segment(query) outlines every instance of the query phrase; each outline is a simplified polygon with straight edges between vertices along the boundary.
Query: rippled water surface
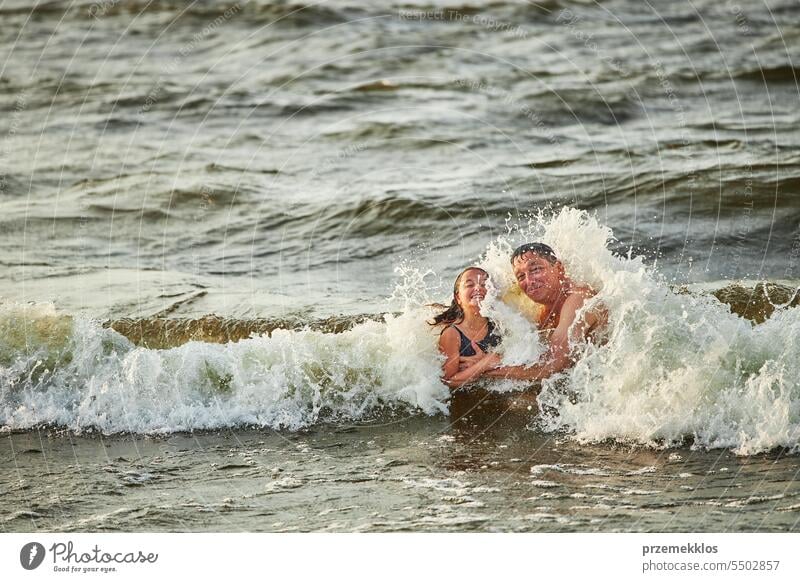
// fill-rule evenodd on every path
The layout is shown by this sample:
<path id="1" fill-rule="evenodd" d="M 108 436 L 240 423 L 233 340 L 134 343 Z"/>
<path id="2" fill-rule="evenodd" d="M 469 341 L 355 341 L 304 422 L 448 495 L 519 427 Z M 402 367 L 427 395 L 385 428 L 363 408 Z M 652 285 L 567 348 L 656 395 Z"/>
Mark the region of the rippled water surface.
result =
<path id="1" fill-rule="evenodd" d="M 500 232 L 509 213 L 515 217 L 548 203 L 590 209 L 615 231 L 617 249 L 644 252 L 678 283 L 739 278 L 797 278 L 797 257 L 789 261 L 798 231 L 798 9 L 795 1 L 642 3 L 619 0 L 595 4 L 560 2 L 435 2 L 381 3 L 341 0 L 305 5 L 280 2 L 66 1 L 31 3 L 8 0 L 0 4 L 0 91 L 3 186 L 0 196 L 4 275 L 0 293 L 22 299 L 49 300 L 99 316 L 149 315 L 185 299 L 183 313 L 274 316 L 276 311 L 336 315 L 382 299 L 393 288 L 393 268 L 400 258 L 419 258 L 439 273 L 456 271 Z"/>
<path id="2" fill-rule="evenodd" d="M 778 453 L 751 458 L 737 457 L 725 451 L 700 452 L 685 448 L 657 451 L 618 445 L 579 446 L 564 439 L 527 430 L 520 415 L 500 420 L 484 415 L 480 424 L 424 419 L 406 419 L 359 426 L 324 426 L 298 433 L 281 434 L 242 430 L 158 438 L 58 436 L 43 430 L 0 438 L 0 455 L 8 469 L 1 478 L 5 501 L 15 509 L 3 518 L 4 531 L 520 531 L 712 531 L 795 531 L 798 527 L 800 496 L 797 458 Z"/>

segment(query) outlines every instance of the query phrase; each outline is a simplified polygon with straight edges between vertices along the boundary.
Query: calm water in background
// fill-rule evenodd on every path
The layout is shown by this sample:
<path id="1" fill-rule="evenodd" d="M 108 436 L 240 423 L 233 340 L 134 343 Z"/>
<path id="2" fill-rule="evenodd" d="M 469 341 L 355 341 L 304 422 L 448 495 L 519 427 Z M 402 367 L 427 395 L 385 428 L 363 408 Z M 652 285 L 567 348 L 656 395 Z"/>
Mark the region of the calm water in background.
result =
<path id="1" fill-rule="evenodd" d="M 758 278 L 796 285 L 800 263 L 800 136 L 798 132 L 800 9 L 795 2 L 542 2 L 407 3 L 327 2 L 312 6 L 265 2 L 49 2 L 36 7 L 14 0 L 0 3 L 0 291 L 5 304 L 54 302 L 55 312 L 2 312 L 2 424 L 15 432 L 2 439 L 4 513 L 6 530 L 360 529 L 553 530 L 796 530 L 798 457 L 781 452 L 735 457 L 737 423 L 749 426 L 744 407 L 728 418 L 724 438 L 696 427 L 627 428 L 576 426 L 607 444 L 579 445 L 565 434 L 525 429 L 531 419 L 523 414 L 501 431 L 462 437 L 442 414 L 417 417 L 409 409 L 435 414 L 444 397 L 431 386 L 402 399 L 397 422 L 349 426 L 392 397 L 327 395 L 325 386 L 384 386 L 381 375 L 407 373 L 368 339 L 373 327 L 332 340 L 326 334 L 281 336 L 225 363 L 227 354 L 199 344 L 176 354 L 134 349 L 94 327 L 63 328 L 62 317 L 114 318 L 216 314 L 224 318 L 314 318 L 388 312 L 400 264 L 432 271 L 425 284 L 442 300 L 457 270 L 477 259 L 513 223 L 539 207 L 586 209 L 614 231 L 609 250 L 639 255 L 672 285 Z M 784 382 L 770 385 L 782 406 L 756 408 L 779 446 L 796 447 L 800 418 L 797 361 L 791 339 L 797 316 L 741 347 L 735 366 Z M 675 443 L 678 434 L 721 449 L 645 448 L 660 438 Z M 689 375 L 673 383 L 682 394 L 720 379 Z M 250 363 L 259 382 L 241 382 L 234 368 Z M 146 434 L 213 428 L 224 432 L 152 437 Z M 643 375 L 621 385 L 654 386 L 659 377 Z M 157 386 L 164 406 L 153 410 L 147 386 Z M 75 436 L 75 431 L 127 432 L 130 436 Z M 238 388 L 246 384 L 271 395 L 266 402 Z M 348 371 L 317 384 L 321 368 Z M 671 360 L 655 347 L 650 369 Z M 659 329 L 667 346 L 687 343 Z M 113 414 L 94 402 L 124 402 Z M 36 338 L 14 336 L 20 326 Z M 393 342 L 407 328 L 389 331 Z"/>
<path id="2" fill-rule="evenodd" d="M 176 297 L 211 288 L 192 312 L 273 316 L 275 310 L 332 313 L 367 310 L 393 289 L 393 269 L 398 260 L 422 254 L 424 263 L 446 277 L 474 258 L 504 227 L 505 219 L 552 202 L 594 210 L 614 231 L 618 249 L 643 251 L 679 282 L 741 278 L 797 278 L 797 261 L 787 262 L 798 234 L 800 167 L 798 152 L 798 10 L 792 0 L 735 4 L 723 2 L 607 2 L 597 5 L 550 2 L 425 3 L 324 2 L 310 7 L 272 2 L 49 2 L 32 11 L 25 2 L 2 3 L 0 93 L 5 184 L 2 195 L 3 294 L 18 299 L 52 299 L 100 317 L 146 315 L 170 302 L 154 300 L 165 287 Z M 111 283 L 131 282 L 122 292 Z"/>

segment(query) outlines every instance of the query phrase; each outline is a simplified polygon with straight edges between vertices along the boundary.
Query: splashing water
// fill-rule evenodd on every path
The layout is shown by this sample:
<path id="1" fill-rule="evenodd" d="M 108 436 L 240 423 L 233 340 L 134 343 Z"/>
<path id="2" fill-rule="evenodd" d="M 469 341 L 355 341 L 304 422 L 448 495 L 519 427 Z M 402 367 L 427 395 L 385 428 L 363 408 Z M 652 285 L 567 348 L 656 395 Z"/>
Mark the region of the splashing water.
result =
<path id="1" fill-rule="evenodd" d="M 88 320 L 74 320 L 70 333 L 59 341 L 41 341 L 37 347 L 25 351 L 7 343 L 0 348 L 5 361 L 13 351 L 13 361 L 0 370 L 2 405 L 0 419 L 7 428 L 22 429 L 44 424 L 62 425 L 74 430 L 93 428 L 106 432 L 167 432 L 249 425 L 295 430 L 322 420 L 359 419 L 379 408 L 415 408 L 429 414 L 446 411 L 447 388 L 438 380 L 439 361 L 423 319 L 409 315 L 398 317 L 387 315 L 384 322 L 366 322 L 338 335 L 313 331 L 274 330 L 273 334 L 221 345 L 194 341 L 165 351 L 137 347 L 114 331 Z M 4 307 L 1 318 L 39 322 L 43 308 Z"/>
<path id="2" fill-rule="evenodd" d="M 780 310 L 763 324 L 756 326 L 736 315 L 713 297 L 673 293 L 658 275 L 645 267 L 640 259 L 615 256 L 608 250 L 612 232 L 582 211 L 564 209 L 550 220 L 537 217 L 529 227 L 528 234 L 552 246 L 563 262 L 569 275 L 594 287 L 599 292 L 593 301 L 602 302 L 609 311 L 608 340 L 604 346 L 578 346 L 582 354 L 576 366 L 564 374 L 566 385 L 558 377 L 545 381 L 540 399 L 542 409 L 556 412 L 541 416 L 541 427 L 546 430 L 568 429 L 581 441 L 592 442 L 613 439 L 653 445 L 675 445 L 690 437 L 697 447 L 731 447 L 739 454 L 751 454 L 780 446 L 798 450 L 800 439 L 800 350 L 797 339 L 800 328 L 800 310 Z M 491 248 L 487 258 L 492 265 L 498 252 Z"/>

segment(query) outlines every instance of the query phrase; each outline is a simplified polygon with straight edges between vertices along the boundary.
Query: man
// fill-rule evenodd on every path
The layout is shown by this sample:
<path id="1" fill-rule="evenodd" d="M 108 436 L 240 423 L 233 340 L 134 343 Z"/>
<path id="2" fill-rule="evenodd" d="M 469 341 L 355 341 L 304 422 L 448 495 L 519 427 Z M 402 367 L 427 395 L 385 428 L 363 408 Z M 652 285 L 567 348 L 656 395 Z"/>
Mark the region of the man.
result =
<path id="1" fill-rule="evenodd" d="M 511 261 L 515 277 L 522 291 L 533 301 L 544 307 L 539 329 L 549 344 L 549 349 L 539 362 L 530 367 L 518 366 L 499 367 L 487 371 L 483 374 L 488 377 L 522 380 L 542 380 L 574 364 L 570 352 L 570 341 L 586 340 L 607 323 L 607 312 L 599 305 L 578 315 L 585 302 L 596 294 L 589 286 L 576 284 L 566 275 L 563 265 L 557 258 L 552 248 L 542 243 L 530 243 L 518 247 L 512 255 Z"/>

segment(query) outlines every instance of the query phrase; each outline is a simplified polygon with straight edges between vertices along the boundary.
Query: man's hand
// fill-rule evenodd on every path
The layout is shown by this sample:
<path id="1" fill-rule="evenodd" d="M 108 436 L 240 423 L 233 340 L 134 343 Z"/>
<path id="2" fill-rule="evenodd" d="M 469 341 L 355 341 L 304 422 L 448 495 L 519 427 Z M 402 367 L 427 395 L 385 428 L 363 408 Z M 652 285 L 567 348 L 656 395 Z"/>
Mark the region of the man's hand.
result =
<path id="1" fill-rule="evenodd" d="M 486 377 L 516 380 L 534 381 L 543 379 L 561 371 L 574 363 L 567 353 L 556 352 L 552 348 L 539 362 L 529 367 L 521 366 L 512 366 L 496 367 L 483 373 Z"/>
<path id="2" fill-rule="evenodd" d="M 546 376 L 549 372 L 548 367 L 540 364 L 536 364 L 530 367 L 514 366 L 497 368 L 486 371 L 484 375 L 490 378 L 514 380 L 539 380 Z"/>

